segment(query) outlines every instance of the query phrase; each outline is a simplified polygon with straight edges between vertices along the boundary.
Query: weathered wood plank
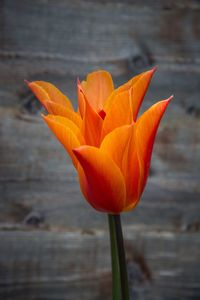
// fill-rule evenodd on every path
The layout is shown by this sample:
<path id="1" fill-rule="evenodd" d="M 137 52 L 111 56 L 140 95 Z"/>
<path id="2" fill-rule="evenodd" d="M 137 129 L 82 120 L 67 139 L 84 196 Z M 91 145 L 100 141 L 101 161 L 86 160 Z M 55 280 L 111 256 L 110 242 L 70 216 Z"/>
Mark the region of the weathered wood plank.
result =
<path id="1" fill-rule="evenodd" d="M 110 70 L 115 77 L 119 76 L 121 82 L 135 73 L 148 68 L 153 64 L 157 64 L 161 70 L 156 87 L 159 86 L 159 96 L 163 97 L 163 85 L 168 93 L 173 92 L 176 96 L 176 101 L 188 103 L 187 107 L 193 105 L 198 106 L 197 96 L 199 83 L 198 76 L 200 70 L 199 55 L 200 46 L 199 39 L 199 3 L 195 1 L 181 1 L 174 4 L 168 1 L 167 5 L 161 1 L 150 1 L 155 4 L 135 2 L 116 4 L 111 1 L 105 6 L 104 2 L 84 2 L 84 6 L 80 1 L 48 1 L 36 0 L 33 4 L 23 0 L 19 2 L 9 0 L 1 2 L 0 18 L 2 25 L 0 33 L 0 64 L 1 68 L 0 81 L 0 87 L 2 95 L 2 104 L 7 105 L 16 102 L 16 95 L 19 99 L 19 93 L 25 90 L 22 83 L 24 78 L 33 79 L 48 79 L 60 84 L 64 89 L 69 91 L 70 95 L 75 96 L 75 88 L 73 93 L 72 85 L 78 76 L 84 76 L 89 70 L 100 67 Z M 154 97 L 158 96 L 154 93 Z"/>
<path id="2" fill-rule="evenodd" d="M 0 187 L 2 198 L 0 204 L 0 222 L 4 223 L 19 224 L 23 224 L 32 225 L 36 227 L 41 226 L 76 227 L 81 227 L 86 229 L 95 228 L 100 228 L 105 227 L 105 216 L 93 210 L 82 197 L 80 193 L 78 183 L 66 181 L 61 182 L 45 181 L 34 182 L 34 181 L 21 182 L 23 183 L 14 182 L 2 183 Z M 196 231 L 200 230 L 199 212 L 200 207 L 199 198 L 199 193 L 180 190 L 175 191 L 173 186 L 173 191 L 169 189 L 159 187 L 160 182 L 154 183 L 150 180 L 145 192 L 137 208 L 132 212 L 124 214 L 124 222 L 127 224 L 146 224 L 154 228 L 160 229 L 165 228 L 175 230 L 192 230 Z M 180 180 L 179 185 L 183 184 Z M 172 186 L 176 185 L 173 182 Z M 166 179 L 164 183 L 166 186 Z"/>
<path id="3" fill-rule="evenodd" d="M 0 276 L 1 287 L 0 294 L 5 300 L 12 299 L 39 299 L 75 299 L 80 292 L 82 299 L 110 299 L 110 270 L 109 241 L 107 232 L 91 230 L 90 234 L 82 231 L 65 231 L 61 232 L 49 231 L 0 231 L 1 247 L 0 263 L 1 267 Z M 200 243 L 200 234 L 177 233 L 164 231 L 158 232 L 149 230 L 145 228 L 130 227 L 126 227 L 125 231 L 131 289 L 134 299 L 173 299 L 181 299 L 185 300 L 192 299 L 198 299 L 199 295 L 200 273 L 199 263 L 200 255 L 199 251 Z"/>

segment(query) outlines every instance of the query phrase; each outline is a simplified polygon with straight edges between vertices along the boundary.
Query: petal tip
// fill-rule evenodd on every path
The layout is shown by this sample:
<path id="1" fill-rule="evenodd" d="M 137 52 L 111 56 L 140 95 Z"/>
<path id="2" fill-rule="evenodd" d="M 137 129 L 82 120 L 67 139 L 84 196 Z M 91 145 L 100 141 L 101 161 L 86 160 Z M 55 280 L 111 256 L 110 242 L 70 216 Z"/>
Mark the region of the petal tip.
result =
<path id="1" fill-rule="evenodd" d="M 174 95 L 172 95 L 164 101 L 168 102 L 166 103 L 168 104 L 174 97 Z"/>
<path id="2" fill-rule="evenodd" d="M 72 151 L 75 155 L 79 154 L 79 148 L 73 148 Z"/>
<path id="3" fill-rule="evenodd" d="M 83 146 L 81 147 L 73 148 L 72 151 L 76 156 L 79 156 L 81 151 L 81 148 L 85 147 Z"/>
<path id="4" fill-rule="evenodd" d="M 153 74 L 157 71 L 158 67 L 159 66 L 154 66 L 151 70 L 151 71 Z"/>
<path id="5" fill-rule="evenodd" d="M 41 117 L 44 119 L 48 118 L 47 117 L 47 115 L 44 115 L 42 112 Z"/>
<path id="6" fill-rule="evenodd" d="M 27 81 L 29 80 L 24 79 L 25 84 L 27 84 L 29 86 L 31 82 Z"/>
<path id="7" fill-rule="evenodd" d="M 161 103 L 166 104 L 166 106 L 169 104 L 174 97 L 174 95 L 172 95 L 166 99 L 159 101 Z"/>
<path id="8" fill-rule="evenodd" d="M 42 113 L 41 116 L 42 118 L 45 122 L 54 121 L 51 114 L 48 114 L 46 115 Z"/>
<path id="9" fill-rule="evenodd" d="M 83 145 L 82 146 L 74 148 L 72 148 L 72 151 L 73 153 L 79 161 L 80 161 L 82 157 L 82 156 L 85 154 L 81 151 L 87 148 L 89 146 Z"/>
<path id="10" fill-rule="evenodd" d="M 147 77 L 149 74 L 150 78 L 151 79 L 156 71 L 157 71 L 158 67 L 156 66 L 153 67 L 153 68 L 145 72 L 144 75 L 146 72 Z"/>

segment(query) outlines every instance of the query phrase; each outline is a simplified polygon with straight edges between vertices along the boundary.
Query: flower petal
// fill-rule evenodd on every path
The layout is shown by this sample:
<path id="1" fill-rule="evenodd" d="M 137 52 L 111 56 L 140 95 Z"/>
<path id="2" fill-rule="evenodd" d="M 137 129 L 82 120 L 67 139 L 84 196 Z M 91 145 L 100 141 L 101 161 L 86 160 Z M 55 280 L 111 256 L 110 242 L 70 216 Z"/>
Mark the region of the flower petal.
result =
<path id="1" fill-rule="evenodd" d="M 123 172 L 126 184 L 126 189 L 127 193 L 126 200 L 126 206 L 124 211 L 132 210 L 137 204 L 140 198 L 145 186 L 148 175 L 151 157 L 154 142 L 157 130 L 161 119 L 168 104 L 171 99 L 171 96 L 169 99 L 162 101 L 158 102 L 145 112 L 139 119 L 135 124 L 134 130 L 129 142 L 129 148 L 128 152 L 127 159 L 122 166 L 122 172 Z"/>
<path id="2" fill-rule="evenodd" d="M 85 144 L 85 141 L 80 129 L 74 122 L 67 118 L 61 116 L 51 115 L 49 114 L 47 117 L 52 120 L 65 126 L 66 127 L 70 128 L 75 135 L 79 140 L 80 144 Z"/>
<path id="3" fill-rule="evenodd" d="M 109 213 L 120 213 L 123 209 L 125 201 L 126 192 L 124 180 L 123 176 L 119 168 L 106 152 L 94 147 L 88 146 L 83 146 L 73 150 L 81 166 L 78 169 L 81 188 L 83 193 L 90 204 L 97 210 Z"/>
<path id="4" fill-rule="evenodd" d="M 137 118 L 138 112 L 142 103 L 143 99 L 145 95 L 149 85 L 152 77 L 156 70 L 156 68 L 153 68 L 153 69 L 143 73 L 135 83 L 131 91 L 132 97 L 132 101 L 133 107 L 132 105 L 133 112 L 133 116 L 134 122 Z"/>
<path id="5" fill-rule="evenodd" d="M 100 142 L 103 120 L 100 115 L 96 112 L 90 104 L 87 99 L 83 93 L 83 91 L 81 91 L 82 94 L 84 98 L 85 106 L 84 112 L 82 129 L 82 133 L 85 138 L 86 144 L 93 146 L 99 146 Z"/>
<path id="6" fill-rule="evenodd" d="M 122 171 L 124 175 L 126 186 L 126 192 L 127 190 L 126 199 L 126 205 L 124 209 L 124 211 L 126 211 L 133 208 L 137 203 L 139 201 L 140 179 L 141 176 L 140 167 L 137 150 L 135 141 L 136 131 L 136 126 L 134 126 L 134 129 L 130 138 L 127 151 L 125 152 L 127 153 L 124 160 L 123 161 L 122 167 Z"/>
<path id="7" fill-rule="evenodd" d="M 131 100 L 131 104 L 132 114 L 133 120 L 136 120 L 139 109 L 148 87 L 150 83 L 152 77 L 156 70 L 156 68 L 154 68 L 150 70 L 142 73 L 134 77 L 126 83 L 121 86 L 115 90 L 107 100 L 105 104 L 105 108 L 104 109 L 106 113 L 107 114 L 112 107 L 115 101 L 117 93 L 118 94 L 130 90 L 131 95 L 130 96 Z"/>
<path id="8" fill-rule="evenodd" d="M 59 117 L 51 115 L 46 115 L 48 116 L 43 116 L 44 121 L 46 122 L 48 126 L 55 135 L 62 145 L 64 146 L 71 158 L 75 167 L 77 166 L 77 160 L 72 151 L 72 148 L 75 148 L 80 146 L 81 145 L 80 138 L 77 137 L 78 133 L 78 130 L 75 124 L 71 121 L 64 118 L 61 120 L 62 117 Z M 62 120 L 65 119 L 67 120 Z"/>
<path id="9" fill-rule="evenodd" d="M 29 87 L 32 91 L 36 97 L 46 109 L 45 102 L 45 101 L 49 100 L 49 101 L 51 100 L 47 92 L 41 87 L 34 82 L 33 82 L 28 83 L 30 82 L 27 83 Z"/>
<path id="10" fill-rule="evenodd" d="M 80 129 L 82 125 L 82 121 L 81 118 L 78 114 L 67 107 L 62 105 L 55 102 L 49 101 L 45 101 L 45 106 L 49 114 L 59 115 L 67 118 L 74 122 Z"/>
<path id="11" fill-rule="evenodd" d="M 81 118 L 83 119 L 85 112 L 85 98 L 82 88 L 80 81 L 78 79 L 77 83 L 77 87 L 78 103 L 78 108 Z"/>
<path id="12" fill-rule="evenodd" d="M 110 95 L 114 89 L 112 78 L 109 72 L 103 70 L 99 70 L 88 74 L 87 79 L 81 83 L 84 93 L 93 109 L 97 111 L 98 112 L 103 109 L 104 103 Z"/>
<path id="13" fill-rule="evenodd" d="M 45 107 L 44 102 L 44 101 L 49 100 L 60 104 L 67 107 L 72 110 L 73 110 L 72 104 L 71 103 L 69 99 L 58 89 L 55 86 L 48 82 L 42 81 L 34 81 L 36 82 L 32 82 L 28 83 L 29 88 L 32 90 L 35 95 Z"/>
<path id="14" fill-rule="evenodd" d="M 136 134 L 135 141 L 137 149 L 138 157 L 139 160 L 141 173 L 143 173 L 143 176 L 139 176 L 142 178 L 140 185 L 140 194 L 143 191 L 148 175 L 153 147 L 156 135 L 160 121 L 169 103 L 173 96 L 172 96 L 167 99 L 158 102 L 152 106 L 140 117 L 136 123 Z"/>
<path id="15" fill-rule="evenodd" d="M 114 129 L 123 125 L 127 125 L 132 123 L 133 121 L 132 103 L 131 94 L 130 90 L 126 90 L 119 93 L 115 94 L 114 100 L 109 110 L 108 110 L 103 123 L 102 136 L 103 137 L 107 134 Z"/>
<path id="16" fill-rule="evenodd" d="M 127 157 L 127 150 L 132 133 L 134 129 L 134 124 L 130 125 L 127 125 L 119 127 L 113 130 L 113 131 L 106 135 L 106 136 L 101 144 L 100 149 L 108 153 L 110 157 L 111 157 L 121 170 L 122 170 L 123 161 L 128 158 Z"/>

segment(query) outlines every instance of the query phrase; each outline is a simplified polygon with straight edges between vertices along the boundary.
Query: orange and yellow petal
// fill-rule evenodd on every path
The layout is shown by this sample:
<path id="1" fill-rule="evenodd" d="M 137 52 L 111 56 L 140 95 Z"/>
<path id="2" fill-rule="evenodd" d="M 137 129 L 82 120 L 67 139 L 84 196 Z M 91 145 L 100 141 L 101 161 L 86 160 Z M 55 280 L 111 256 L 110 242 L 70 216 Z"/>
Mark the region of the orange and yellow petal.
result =
<path id="1" fill-rule="evenodd" d="M 102 110 L 105 102 L 112 92 L 113 92 L 114 88 L 112 78 L 109 72 L 103 70 L 99 70 L 88 74 L 86 81 L 82 81 L 81 83 L 84 93 L 93 109 L 97 111 L 98 112 Z"/>
<path id="2" fill-rule="evenodd" d="M 130 125 L 127 125 L 119 127 L 113 130 L 113 131 L 106 135 L 101 144 L 100 149 L 108 153 L 108 154 L 114 161 L 123 172 L 123 165 L 125 160 L 127 160 L 127 151 L 129 144 L 129 142 L 132 136 L 134 128 L 134 124 Z"/>
<path id="3" fill-rule="evenodd" d="M 115 90 L 107 100 L 105 104 L 104 111 L 105 109 L 106 115 L 111 109 L 114 104 L 116 97 L 118 94 L 126 91 L 130 91 L 131 106 L 132 112 L 132 116 L 133 120 L 136 120 L 138 112 L 149 85 L 152 77 L 156 70 L 156 68 L 154 68 L 150 70 L 142 73 L 134 77 L 126 83 L 121 86 Z"/>
<path id="4" fill-rule="evenodd" d="M 173 96 L 172 96 L 167 99 L 158 102 L 152 106 L 140 117 L 136 123 L 136 134 L 135 141 L 137 149 L 138 157 L 140 165 L 141 173 L 143 173 L 143 176 L 140 175 L 141 179 L 140 188 L 140 194 L 143 191 L 148 175 L 151 157 L 154 143 L 159 124 L 164 113 L 169 103 Z"/>
<path id="5" fill-rule="evenodd" d="M 81 117 L 83 119 L 85 112 L 85 98 L 84 93 L 80 82 L 78 79 L 77 83 L 77 87 L 78 103 L 78 110 Z"/>
<path id="6" fill-rule="evenodd" d="M 96 209 L 103 212 L 112 213 L 119 213 L 123 210 L 125 202 L 126 195 L 126 191 L 124 179 L 122 174 L 119 168 L 108 154 L 98 148 L 90 146 L 82 146 L 73 150 L 73 151 L 80 164 L 81 167 L 78 167 L 79 178 L 82 191 L 89 203 Z"/>
<path id="7" fill-rule="evenodd" d="M 138 202 L 140 197 L 140 192 L 139 194 L 140 188 L 140 181 L 141 173 L 139 161 L 138 156 L 135 139 L 136 133 L 136 125 L 134 125 L 134 129 L 129 140 L 129 143 L 126 150 L 126 155 L 122 165 L 122 171 L 124 175 L 126 186 L 126 204 L 124 210 L 125 211 L 127 211 L 134 207 L 135 207 Z"/>
<path id="8" fill-rule="evenodd" d="M 42 81 L 35 81 L 33 82 L 28 83 L 28 84 L 29 87 L 42 104 L 43 105 L 45 106 L 44 102 L 47 100 L 49 100 L 60 104 L 69 108 L 69 109 L 73 110 L 72 104 L 71 103 L 69 99 L 58 89 L 55 86 L 48 82 Z"/>
<path id="9" fill-rule="evenodd" d="M 145 186 L 148 175 L 150 164 L 151 156 L 157 130 L 161 119 L 171 98 L 158 102 L 145 112 L 139 119 L 135 124 L 134 131 L 129 143 L 129 146 L 127 163 L 123 165 L 123 172 L 125 179 L 126 184 L 127 196 L 126 206 L 124 210 L 127 211 L 133 209 L 137 204 L 140 198 Z"/>
<path id="10" fill-rule="evenodd" d="M 44 121 L 46 122 L 48 126 L 57 138 L 67 151 L 70 156 L 75 167 L 77 166 L 77 160 L 73 152 L 72 153 L 72 149 L 80 146 L 81 144 L 81 140 L 79 134 L 78 127 L 71 121 L 70 120 L 66 121 L 68 119 L 51 115 L 46 115 L 48 116 L 43 116 Z"/>
<path id="11" fill-rule="evenodd" d="M 34 82 L 32 82 L 28 83 L 30 82 L 27 83 L 29 87 L 32 91 L 36 97 L 45 108 L 46 108 L 45 105 L 45 101 L 49 101 L 51 100 L 47 92 L 41 87 Z"/>
<path id="12" fill-rule="evenodd" d="M 144 73 L 141 73 L 137 75 L 132 78 L 127 82 L 123 84 L 114 90 L 112 93 L 107 99 L 104 104 L 104 110 L 107 112 L 110 108 L 111 107 L 112 107 L 114 99 L 115 99 L 116 94 L 126 91 L 128 91 L 139 79 L 143 74 Z"/>
<path id="13" fill-rule="evenodd" d="M 80 143 L 81 144 L 85 144 L 85 140 L 83 136 L 79 127 L 71 120 L 65 117 L 54 115 L 50 115 L 50 113 L 47 117 L 52 120 L 65 126 L 66 127 L 70 128 L 76 137 L 79 139 Z"/>
<path id="14" fill-rule="evenodd" d="M 69 119 L 75 123 L 80 129 L 82 125 L 82 120 L 79 114 L 73 111 L 67 107 L 55 102 L 49 101 L 45 101 L 45 106 L 49 114 L 52 114 L 61 116 Z"/>
<path id="15" fill-rule="evenodd" d="M 102 136 L 103 137 L 111 131 L 118 127 L 125 125 L 131 124 L 133 121 L 132 103 L 131 94 L 130 90 L 126 90 L 121 92 L 114 95 L 114 100 L 111 107 L 110 108 L 107 112 L 103 123 Z"/>
<path id="16" fill-rule="evenodd" d="M 132 105 L 133 115 L 133 119 L 136 120 L 137 118 L 138 112 L 142 103 L 143 100 L 146 93 L 152 77 L 156 70 L 156 68 L 153 68 L 153 69 L 143 73 L 135 83 L 131 91 Z"/>
<path id="17" fill-rule="evenodd" d="M 103 124 L 103 120 L 100 115 L 96 112 L 90 104 L 85 96 L 83 94 L 85 103 L 85 109 L 83 118 L 82 129 L 82 133 L 85 138 L 85 141 L 87 145 L 95 146 L 99 146 L 101 137 L 102 126 Z"/>

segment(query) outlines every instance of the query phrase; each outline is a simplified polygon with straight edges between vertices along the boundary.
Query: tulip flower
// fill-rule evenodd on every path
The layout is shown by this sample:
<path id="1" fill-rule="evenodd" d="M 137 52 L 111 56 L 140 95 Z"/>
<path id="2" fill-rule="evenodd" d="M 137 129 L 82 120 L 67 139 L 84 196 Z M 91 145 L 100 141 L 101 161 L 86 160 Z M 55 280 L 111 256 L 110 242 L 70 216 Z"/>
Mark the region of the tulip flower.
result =
<path id="1" fill-rule="evenodd" d="M 144 72 L 132 78 L 126 83 L 115 89 L 111 76 L 108 72 L 101 70 L 90 73 L 85 80 L 81 82 L 78 80 L 77 84 L 78 104 L 78 111 L 74 110 L 69 98 L 60 91 L 53 85 L 47 82 L 41 81 L 36 81 L 28 83 L 29 87 L 45 108 L 49 114 L 42 117 L 48 126 L 68 152 L 77 171 L 82 192 L 87 201 L 97 210 L 112 215 L 118 215 L 122 212 L 132 210 L 137 204 L 142 194 L 148 177 L 149 169 L 153 146 L 160 121 L 172 97 L 158 102 L 152 106 L 139 117 L 138 114 L 142 102 L 156 68 Z M 112 222 L 110 222 L 110 228 L 112 232 Z M 124 296 L 124 300 L 129 297 Z"/>
<path id="2" fill-rule="evenodd" d="M 148 109 L 143 115 L 138 118 L 138 112 L 145 94 L 155 70 L 155 68 L 134 77 L 115 90 L 112 79 L 109 73 L 105 71 L 97 71 L 89 74 L 84 82 L 78 82 L 78 112 L 74 110 L 70 101 L 67 97 L 52 84 L 42 81 L 29 82 L 28 84 L 32 91 L 49 113 L 47 116 L 43 116 L 44 120 L 71 157 L 73 163 L 78 172 L 81 189 L 83 194 L 87 200 L 96 210 L 107 213 L 118 214 L 124 211 L 128 211 L 134 208 L 138 202 L 144 189 L 147 180 L 153 146 L 159 123 L 171 98 L 158 102 Z"/>

